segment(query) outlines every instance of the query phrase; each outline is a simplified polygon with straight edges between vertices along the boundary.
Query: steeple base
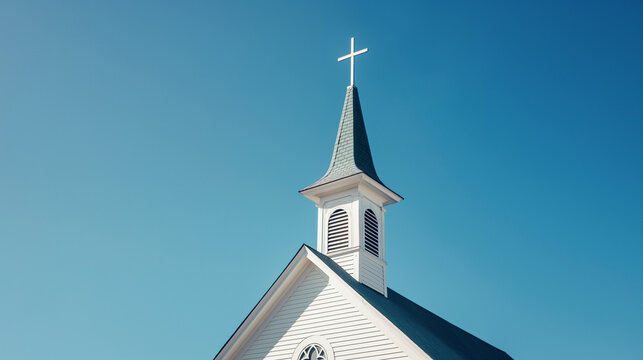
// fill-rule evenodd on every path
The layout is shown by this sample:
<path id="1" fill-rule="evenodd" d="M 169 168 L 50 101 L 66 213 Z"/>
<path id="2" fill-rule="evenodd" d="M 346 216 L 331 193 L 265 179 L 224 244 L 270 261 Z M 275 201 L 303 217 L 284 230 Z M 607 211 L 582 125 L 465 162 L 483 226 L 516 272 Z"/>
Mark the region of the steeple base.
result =
<path id="1" fill-rule="evenodd" d="M 336 263 L 350 274 L 353 278 L 383 295 L 387 296 L 386 268 L 387 264 L 382 260 L 363 250 L 358 247 L 352 247 L 329 255 Z"/>

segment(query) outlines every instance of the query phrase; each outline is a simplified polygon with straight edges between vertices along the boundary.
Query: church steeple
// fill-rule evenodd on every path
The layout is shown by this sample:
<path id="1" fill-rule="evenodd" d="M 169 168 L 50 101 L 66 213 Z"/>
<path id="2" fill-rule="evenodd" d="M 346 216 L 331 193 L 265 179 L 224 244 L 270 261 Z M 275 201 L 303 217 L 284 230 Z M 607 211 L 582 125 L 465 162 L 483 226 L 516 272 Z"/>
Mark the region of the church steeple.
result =
<path id="1" fill-rule="evenodd" d="M 346 94 L 337 136 L 335 143 L 330 165 L 325 175 L 319 180 L 305 189 L 304 190 L 335 181 L 356 174 L 363 173 L 382 185 L 383 184 L 377 175 L 373 162 L 361 108 L 357 87 L 355 86 L 348 86 Z"/>
<path id="2" fill-rule="evenodd" d="M 354 56 L 366 52 L 366 49 L 354 52 L 354 40 L 351 39 L 351 53 L 337 60 L 351 59 L 351 84 L 347 90 L 330 166 L 324 176 L 316 182 L 300 191 L 305 196 L 315 202 L 318 208 L 318 236 L 317 247 L 319 251 L 329 256 L 357 280 L 387 297 L 384 222 L 385 206 L 403 200 L 400 196 L 385 186 L 379 178 L 374 166 L 357 89 L 354 85 Z"/>

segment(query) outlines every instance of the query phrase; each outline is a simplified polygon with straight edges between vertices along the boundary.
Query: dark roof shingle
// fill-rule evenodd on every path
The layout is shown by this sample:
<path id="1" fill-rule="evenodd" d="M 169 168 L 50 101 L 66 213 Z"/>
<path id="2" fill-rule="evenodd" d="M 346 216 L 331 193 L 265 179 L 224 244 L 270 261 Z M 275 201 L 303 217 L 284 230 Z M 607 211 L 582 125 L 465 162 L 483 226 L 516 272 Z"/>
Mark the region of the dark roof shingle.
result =
<path id="1" fill-rule="evenodd" d="M 304 190 L 315 187 L 357 174 L 364 173 L 374 180 L 383 185 L 375 170 L 369 144 L 367 135 L 357 88 L 354 86 L 349 86 L 347 90 L 339 127 L 337 136 L 330 165 L 324 176 L 319 180 L 305 189 Z"/>
<path id="2" fill-rule="evenodd" d="M 389 288 L 386 297 L 359 282 L 327 256 L 305 245 L 305 247 L 316 255 L 350 286 L 398 328 L 403 332 L 428 355 L 432 358 L 438 360 L 513 360 L 507 353 L 491 345 L 434 314 Z"/>

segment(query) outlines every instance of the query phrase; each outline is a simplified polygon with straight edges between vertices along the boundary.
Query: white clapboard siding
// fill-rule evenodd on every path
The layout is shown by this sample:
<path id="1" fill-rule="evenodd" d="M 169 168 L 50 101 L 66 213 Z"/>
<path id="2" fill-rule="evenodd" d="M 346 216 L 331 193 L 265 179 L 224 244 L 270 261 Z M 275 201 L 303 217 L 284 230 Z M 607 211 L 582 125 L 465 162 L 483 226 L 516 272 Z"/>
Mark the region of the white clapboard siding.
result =
<path id="1" fill-rule="evenodd" d="M 361 256 L 360 267 L 360 281 L 366 285 L 383 294 L 385 285 L 384 276 L 384 270 L 382 265 L 375 260 L 371 259 L 369 255 L 364 254 Z"/>
<path id="2" fill-rule="evenodd" d="M 355 254 L 351 253 L 348 254 L 332 256 L 331 257 L 336 263 L 352 276 L 355 277 Z"/>
<path id="3" fill-rule="evenodd" d="M 241 353 L 241 359 L 248 360 L 291 360 L 296 347 L 301 341 L 310 336 L 317 335 L 326 338 L 332 346 L 336 360 L 350 360 L 369 359 L 373 360 L 410 359 L 407 355 L 330 284 L 325 274 L 313 266 L 304 273 L 301 280 L 287 298 L 274 310 L 275 312 L 266 325 L 255 334 Z"/>

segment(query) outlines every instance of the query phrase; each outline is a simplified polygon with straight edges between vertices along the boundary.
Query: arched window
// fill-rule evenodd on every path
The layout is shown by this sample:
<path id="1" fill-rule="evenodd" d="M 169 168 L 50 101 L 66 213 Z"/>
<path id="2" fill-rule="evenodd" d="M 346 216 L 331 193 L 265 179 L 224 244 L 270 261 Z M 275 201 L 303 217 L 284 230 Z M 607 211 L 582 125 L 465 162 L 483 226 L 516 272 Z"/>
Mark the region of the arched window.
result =
<path id="1" fill-rule="evenodd" d="M 379 258 L 379 249 L 378 228 L 378 224 L 377 219 L 375 213 L 371 209 L 367 209 L 364 214 L 364 216 L 365 250 Z"/>
<path id="2" fill-rule="evenodd" d="M 329 342 L 324 338 L 317 335 L 313 335 L 302 340 L 296 348 L 290 359 L 293 360 L 335 360 L 333 348 Z"/>
<path id="3" fill-rule="evenodd" d="M 342 209 L 338 209 L 332 213 L 328 221 L 328 237 L 327 248 L 329 253 L 349 246 L 348 225 L 348 215 L 346 211 Z"/>
<path id="4" fill-rule="evenodd" d="M 326 352 L 322 346 L 317 344 L 311 344 L 302 350 L 298 359 L 299 360 L 327 360 Z"/>

